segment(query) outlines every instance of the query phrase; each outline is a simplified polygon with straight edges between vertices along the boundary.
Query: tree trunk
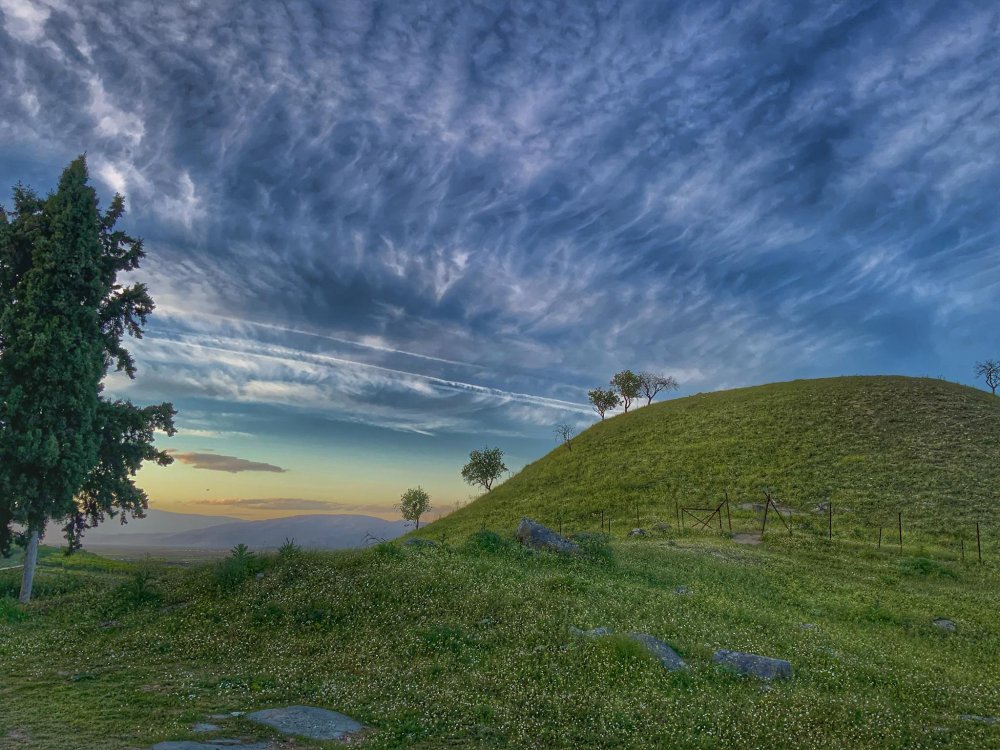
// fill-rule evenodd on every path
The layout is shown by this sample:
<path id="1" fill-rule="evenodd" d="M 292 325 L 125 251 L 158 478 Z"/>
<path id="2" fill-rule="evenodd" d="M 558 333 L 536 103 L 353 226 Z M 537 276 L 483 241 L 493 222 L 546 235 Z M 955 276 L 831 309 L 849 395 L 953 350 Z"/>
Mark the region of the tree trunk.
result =
<path id="1" fill-rule="evenodd" d="M 419 515 L 415 520 L 415 530 L 419 530 Z"/>
<path id="2" fill-rule="evenodd" d="M 31 596 L 39 542 L 39 535 L 38 531 L 31 531 L 22 574 L 22 580 L 19 599 L 20 604 L 25 604 L 29 603 Z"/>

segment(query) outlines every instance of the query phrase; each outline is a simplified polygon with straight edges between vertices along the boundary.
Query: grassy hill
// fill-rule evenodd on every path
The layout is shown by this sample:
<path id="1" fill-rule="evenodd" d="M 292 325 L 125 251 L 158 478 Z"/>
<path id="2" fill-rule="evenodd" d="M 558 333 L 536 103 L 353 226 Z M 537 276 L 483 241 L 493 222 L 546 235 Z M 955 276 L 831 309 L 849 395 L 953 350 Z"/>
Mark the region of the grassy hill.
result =
<path id="1" fill-rule="evenodd" d="M 880 524 L 895 527 L 900 510 L 906 532 L 946 541 L 973 535 L 976 520 L 995 529 L 1000 512 L 1000 399 L 979 390 L 939 380 L 898 377 L 845 377 L 782 383 L 698 395 L 658 403 L 601 421 L 575 438 L 569 451 L 562 445 L 470 505 L 426 527 L 427 537 L 468 534 L 480 528 L 510 529 L 523 514 L 571 530 L 599 529 L 601 511 L 613 519 L 612 532 L 624 533 L 638 522 L 647 528 L 656 521 L 675 523 L 677 506 L 716 506 L 728 491 L 733 504 L 763 503 L 762 487 L 770 487 L 777 502 L 803 512 L 795 518 L 796 526 L 825 534 L 827 518 L 809 513 L 828 497 L 833 501 L 836 534 L 871 540 Z M 737 512 L 733 527 L 760 527 L 753 512 Z"/>
<path id="2" fill-rule="evenodd" d="M 185 567 L 44 554 L 31 606 L 15 605 L 20 570 L 0 572 L 0 749 L 147 749 L 158 740 L 273 737 L 240 717 L 222 719 L 216 733 L 195 735 L 192 726 L 212 715 L 292 704 L 322 706 L 346 713 L 374 728 L 362 745 L 368 750 L 462 748 L 636 748 L 640 750 L 752 750 L 763 747 L 829 750 L 999 748 L 1000 578 L 995 531 L 1000 399 L 941 381 L 896 378 L 847 378 L 773 385 L 674 400 L 600 423 L 459 512 L 420 530 L 438 544 L 408 547 L 401 539 L 361 551 L 269 554 Z M 674 498 L 706 505 L 727 489 L 735 502 L 756 502 L 760 484 L 773 487 L 777 501 L 798 509 L 795 534 L 769 533 L 759 547 L 736 544 L 724 534 L 681 531 L 675 525 L 644 538 L 623 538 L 639 502 L 640 525 L 674 519 Z M 589 535 L 582 555 L 566 557 L 523 550 L 511 538 L 512 527 L 523 513 L 568 529 L 596 529 L 601 508 L 614 518 L 613 536 Z M 711 655 L 722 647 L 790 660 L 793 679 L 766 685 L 716 668 Z M 581 638 L 573 630 L 600 626 L 619 634 L 640 631 L 666 641 L 690 667 L 672 674 L 625 637 Z M 946 536 L 980 517 L 988 521 L 983 564 L 960 558 Z M 872 517 L 904 509 L 906 547 L 871 545 Z M 835 504 L 838 535 L 831 544 L 820 538 L 826 519 L 806 513 L 828 490 Z M 753 510 L 736 512 L 734 528 L 753 524 Z M 336 744 L 296 740 L 293 747 L 317 750 Z M 935 626 L 935 617 L 953 620 L 954 632 Z"/>

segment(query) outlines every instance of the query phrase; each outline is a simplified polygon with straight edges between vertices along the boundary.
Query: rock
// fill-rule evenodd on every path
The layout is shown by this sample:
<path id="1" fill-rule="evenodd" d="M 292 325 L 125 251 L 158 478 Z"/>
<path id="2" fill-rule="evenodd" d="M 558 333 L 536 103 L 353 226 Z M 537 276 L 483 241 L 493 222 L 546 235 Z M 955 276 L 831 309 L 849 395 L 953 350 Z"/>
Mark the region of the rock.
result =
<path id="1" fill-rule="evenodd" d="M 817 625 L 810 623 L 801 623 L 799 626 L 800 629 L 805 630 L 811 630 L 816 629 Z"/>
<path id="2" fill-rule="evenodd" d="M 561 535 L 545 526 L 525 517 L 521 519 L 516 531 L 516 537 L 522 545 L 534 549 L 551 551 L 561 553 L 575 553 L 579 551 L 578 545 L 570 541 Z"/>
<path id="3" fill-rule="evenodd" d="M 197 722 L 192 728 L 192 732 L 197 733 L 205 733 L 219 731 L 220 727 L 214 724 L 203 722 Z"/>
<path id="4" fill-rule="evenodd" d="M 824 502 L 817 505 L 814 510 L 818 513 L 827 513 L 830 507 L 828 502 Z"/>
<path id="5" fill-rule="evenodd" d="M 957 627 L 955 623 L 949 619 L 943 618 L 935 618 L 932 622 L 933 625 L 948 632 L 956 632 Z"/>
<path id="6" fill-rule="evenodd" d="M 674 587 L 674 593 L 678 595 L 689 595 L 692 593 L 688 587 L 681 585 Z"/>
<path id="7" fill-rule="evenodd" d="M 669 523 L 659 522 L 654 524 L 652 528 L 655 531 L 659 533 L 665 533 L 669 532 L 671 527 Z"/>
<path id="8" fill-rule="evenodd" d="M 643 537 L 647 536 L 646 531 L 640 528 L 633 528 L 628 535 L 630 537 Z"/>
<path id="9" fill-rule="evenodd" d="M 990 725 L 996 725 L 998 721 L 997 717 L 991 717 L 968 714 L 962 714 L 959 718 L 964 721 L 983 723 Z"/>
<path id="10" fill-rule="evenodd" d="M 686 669 L 687 665 L 681 657 L 666 643 L 648 634 L 642 633 L 631 633 L 627 637 L 639 644 L 647 651 L 661 662 L 662 666 L 669 671 L 676 671 Z"/>
<path id="11" fill-rule="evenodd" d="M 713 656 L 713 662 L 744 675 L 756 677 L 763 680 L 786 679 L 792 677 L 792 667 L 788 661 L 741 652 L 722 650 L 717 650 Z"/>
<path id="12" fill-rule="evenodd" d="M 580 637 L 586 637 L 590 638 L 606 636 L 611 634 L 610 629 L 602 626 L 587 630 L 580 629 L 574 626 L 570 626 L 569 631 L 573 636 Z"/>
<path id="13" fill-rule="evenodd" d="M 257 581 L 261 581 L 262 580 L 266 577 L 266 573 L 264 572 L 258 572 L 255 577 Z"/>
<path id="14" fill-rule="evenodd" d="M 435 541 L 417 538 L 412 538 L 404 542 L 404 546 L 418 548 L 433 548 L 437 546 Z"/>
<path id="15" fill-rule="evenodd" d="M 218 739 L 203 742 L 197 741 L 171 741 L 156 743 L 150 750 L 269 750 L 273 750 L 276 746 L 266 741 L 245 742 L 237 739 Z"/>
<path id="16" fill-rule="evenodd" d="M 106 621 L 102 622 L 97 626 L 101 629 L 109 629 L 115 627 L 119 625 L 119 621 L 115 620 Z"/>
<path id="17" fill-rule="evenodd" d="M 245 718 L 251 721 L 264 724 L 284 734 L 304 737 L 317 740 L 346 740 L 365 731 L 366 727 L 359 722 L 341 713 L 321 708 L 305 706 L 291 706 L 287 707 L 267 709 L 247 714 Z"/>

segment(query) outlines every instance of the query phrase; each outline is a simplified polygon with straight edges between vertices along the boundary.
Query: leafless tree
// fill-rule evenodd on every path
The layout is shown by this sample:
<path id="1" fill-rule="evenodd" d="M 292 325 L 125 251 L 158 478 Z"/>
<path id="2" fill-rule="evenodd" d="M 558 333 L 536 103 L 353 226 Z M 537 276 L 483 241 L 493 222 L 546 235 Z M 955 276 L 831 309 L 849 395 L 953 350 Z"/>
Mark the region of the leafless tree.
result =
<path id="1" fill-rule="evenodd" d="M 991 389 L 992 393 L 996 395 L 997 386 L 1000 386 L 1000 361 L 989 359 L 982 362 L 976 362 L 976 376 L 984 379 L 986 383 Z"/>
<path id="2" fill-rule="evenodd" d="M 677 380 L 672 376 L 661 375 L 649 372 L 643 372 L 639 374 L 640 393 L 647 398 L 647 406 L 651 403 L 654 397 L 659 393 L 665 391 L 677 390 L 679 387 Z"/>
<path id="3" fill-rule="evenodd" d="M 573 435 L 573 428 L 567 424 L 559 424 L 553 429 L 559 439 L 561 438 L 568 451 L 571 451 L 571 443 Z"/>

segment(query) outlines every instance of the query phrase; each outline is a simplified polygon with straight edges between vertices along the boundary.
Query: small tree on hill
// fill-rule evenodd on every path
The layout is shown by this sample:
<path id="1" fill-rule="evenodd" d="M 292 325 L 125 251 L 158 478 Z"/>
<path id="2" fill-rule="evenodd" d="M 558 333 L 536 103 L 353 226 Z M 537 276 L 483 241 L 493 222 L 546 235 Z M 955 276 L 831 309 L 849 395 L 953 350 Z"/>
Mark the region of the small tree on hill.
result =
<path id="1" fill-rule="evenodd" d="M 982 362 L 976 362 L 976 376 L 984 379 L 988 387 L 990 387 L 993 394 L 996 395 L 996 390 L 1000 385 L 1000 361 L 989 359 Z"/>
<path id="2" fill-rule="evenodd" d="M 588 392 L 588 397 L 594 409 L 600 416 L 602 420 L 604 420 L 606 412 L 612 410 L 618 406 L 620 402 L 619 396 L 615 390 L 598 388 Z"/>
<path id="3" fill-rule="evenodd" d="M 470 460 L 463 468 L 461 473 L 465 481 L 471 485 L 479 485 L 485 488 L 488 493 L 491 489 L 493 484 L 508 469 L 503 461 L 503 451 L 499 448 L 485 448 L 481 450 L 473 450 L 470 454 Z"/>
<path id="4" fill-rule="evenodd" d="M 573 435 L 573 428 L 567 424 L 559 424 L 554 428 L 557 438 L 561 439 L 567 448 L 568 451 L 571 451 L 571 443 Z"/>
<path id="5" fill-rule="evenodd" d="M 639 397 L 641 385 L 641 381 L 640 377 L 630 370 L 625 370 L 615 374 L 609 383 L 616 389 L 626 414 L 633 401 Z"/>
<path id="6" fill-rule="evenodd" d="M 419 529 L 420 517 L 431 509 L 430 496 L 423 488 L 419 486 L 415 488 L 411 488 L 404 492 L 397 507 L 404 519 L 415 523 L 415 529 Z"/>
<path id="7" fill-rule="evenodd" d="M 672 376 L 666 376 L 645 371 L 639 374 L 639 383 L 641 395 L 647 398 L 647 406 L 650 405 L 654 397 L 660 392 L 673 390 L 677 390 L 679 387 L 677 380 Z"/>

